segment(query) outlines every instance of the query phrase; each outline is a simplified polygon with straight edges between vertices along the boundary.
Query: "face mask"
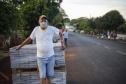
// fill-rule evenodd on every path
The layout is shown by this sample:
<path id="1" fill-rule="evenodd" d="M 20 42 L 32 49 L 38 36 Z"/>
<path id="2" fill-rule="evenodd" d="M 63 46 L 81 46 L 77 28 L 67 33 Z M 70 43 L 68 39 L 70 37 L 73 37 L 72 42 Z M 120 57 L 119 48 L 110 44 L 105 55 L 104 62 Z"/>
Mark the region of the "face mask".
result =
<path id="1" fill-rule="evenodd" d="M 47 23 L 45 22 L 41 22 L 40 25 L 42 28 L 46 28 L 47 27 Z"/>

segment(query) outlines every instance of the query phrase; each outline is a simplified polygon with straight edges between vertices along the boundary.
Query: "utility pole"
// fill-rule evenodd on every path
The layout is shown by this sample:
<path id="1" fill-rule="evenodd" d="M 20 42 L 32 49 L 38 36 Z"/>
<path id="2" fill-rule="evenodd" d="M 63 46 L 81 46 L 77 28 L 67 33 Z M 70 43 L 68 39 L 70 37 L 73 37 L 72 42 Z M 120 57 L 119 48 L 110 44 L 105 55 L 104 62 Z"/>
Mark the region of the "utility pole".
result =
<path id="1" fill-rule="evenodd" d="M 90 15 L 90 20 L 91 18 L 91 13 Z"/>

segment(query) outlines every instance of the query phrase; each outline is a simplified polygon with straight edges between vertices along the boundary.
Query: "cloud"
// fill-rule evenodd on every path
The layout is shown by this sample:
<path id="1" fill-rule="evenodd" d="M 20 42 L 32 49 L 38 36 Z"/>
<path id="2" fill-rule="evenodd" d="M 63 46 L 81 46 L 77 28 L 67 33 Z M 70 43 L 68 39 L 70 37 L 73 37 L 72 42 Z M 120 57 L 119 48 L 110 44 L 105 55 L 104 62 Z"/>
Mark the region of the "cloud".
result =
<path id="1" fill-rule="evenodd" d="M 86 17 L 90 18 L 90 16 L 93 17 L 97 17 L 102 16 L 106 13 L 112 10 L 116 10 L 120 12 L 121 16 L 122 14 L 125 19 L 126 17 L 126 7 L 125 3 L 126 5 L 126 0 L 89 0 L 91 1 L 87 0 L 62 0 L 65 2 L 62 2 L 61 6 L 65 11 L 67 15 L 68 15 L 70 19 L 73 19 L 81 17 Z M 100 5 L 95 5 L 98 4 Z M 84 5 L 85 4 L 87 5 Z"/>
<path id="2" fill-rule="evenodd" d="M 76 4 L 89 5 L 126 5 L 126 0 L 63 0 L 63 3 Z"/>

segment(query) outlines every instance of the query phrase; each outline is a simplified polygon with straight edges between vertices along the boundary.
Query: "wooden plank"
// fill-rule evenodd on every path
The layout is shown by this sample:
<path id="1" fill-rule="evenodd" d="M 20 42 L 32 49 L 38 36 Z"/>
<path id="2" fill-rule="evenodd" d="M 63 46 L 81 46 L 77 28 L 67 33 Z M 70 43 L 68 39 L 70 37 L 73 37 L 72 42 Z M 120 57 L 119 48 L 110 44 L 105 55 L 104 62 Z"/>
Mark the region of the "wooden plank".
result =
<path id="1" fill-rule="evenodd" d="M 35 73 L 39 73 L 39 71 L 38 67 L 33 67 L 31 68 L 13 68 L 12 71 L 13 74 L 24 74 Z M 66 68 L 66 66 L 58 66 L 54 67 L 54 72 L 65 72 Z"/>
<path id="2" fill-rule="evenodd" d="M 9 77 L 3 73 L 1 72 L 0 71 L 0 75 L 6 79 L 7 80 L 9 80 Z"/>
<path id="3" fill-rule="evenodd" d="M 32 68 L 18 68 L 12 69 L 12 73 L 15 74 L 24 74 L 29 73 L 27 74 L 32 73 L 38 73 L 38 68 L 36 67 Z"/>

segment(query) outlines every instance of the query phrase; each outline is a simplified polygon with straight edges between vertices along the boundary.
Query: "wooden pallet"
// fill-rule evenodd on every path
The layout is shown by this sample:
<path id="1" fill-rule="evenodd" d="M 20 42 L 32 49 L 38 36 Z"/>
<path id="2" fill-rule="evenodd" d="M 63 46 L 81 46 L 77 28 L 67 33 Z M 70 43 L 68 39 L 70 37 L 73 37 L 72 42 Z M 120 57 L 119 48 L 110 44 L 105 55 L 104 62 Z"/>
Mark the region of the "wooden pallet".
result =
<path id="1" fill-rule="evenodd" d="M 39 73 L 39 71 L 38 67 L 34 67 L 30 68 L 13 68 L 12 71 L 13 74 L 26 74 Z M 66 71 L 66 66 L 55 66 L 54 68 L 54 72 L 62 72 Z"/>

